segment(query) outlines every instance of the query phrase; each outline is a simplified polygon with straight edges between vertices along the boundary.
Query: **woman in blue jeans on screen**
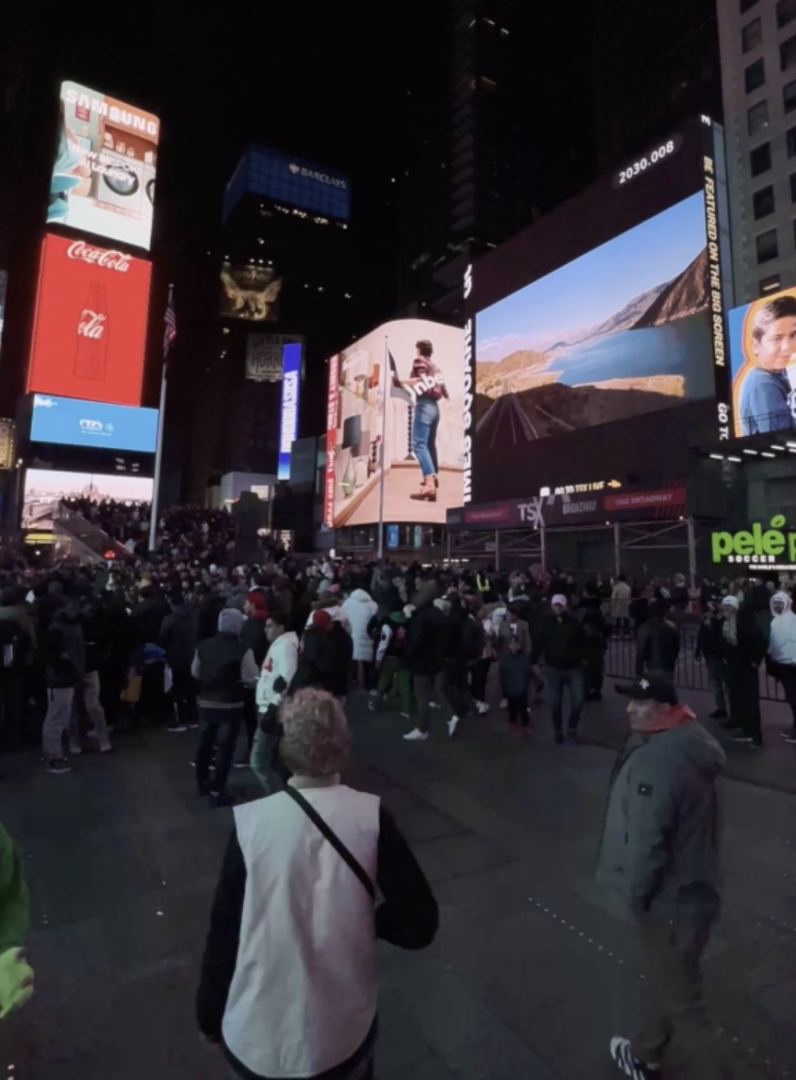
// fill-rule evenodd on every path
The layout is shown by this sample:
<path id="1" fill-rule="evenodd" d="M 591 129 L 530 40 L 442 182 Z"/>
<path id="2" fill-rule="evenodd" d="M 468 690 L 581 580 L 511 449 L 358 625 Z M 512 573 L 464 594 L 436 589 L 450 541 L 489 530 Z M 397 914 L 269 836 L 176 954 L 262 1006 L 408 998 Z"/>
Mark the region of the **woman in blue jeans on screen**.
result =
<path id="1" fill-rule="evenodd" d="M 417 352 L 409 379 L 403 385 L 411 389 L 415 397 L 415 408 L 412 434 L 413 450 L 421 467 L 422 475 L 421 490 L 409 496 L 414 500 L 436 501 L 439 482 L 436 437 L 440 419 L 440 399 L 449 397 L 443 374 L 432 359 L 433 347 L 429 340 L 421 340 L 416 343 Z"/>

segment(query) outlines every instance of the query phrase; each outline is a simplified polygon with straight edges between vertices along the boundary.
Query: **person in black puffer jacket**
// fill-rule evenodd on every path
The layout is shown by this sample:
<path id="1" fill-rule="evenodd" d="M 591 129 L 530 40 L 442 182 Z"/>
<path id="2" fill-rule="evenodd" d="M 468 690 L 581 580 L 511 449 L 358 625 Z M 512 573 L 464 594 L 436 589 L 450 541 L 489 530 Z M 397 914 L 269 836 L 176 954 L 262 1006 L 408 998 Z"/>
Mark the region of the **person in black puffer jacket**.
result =
<path id="1" fill-rule="evenodd" d="M 64 739 L 69 734 L 75 688 L 81 682 L 85 669 L 85 646 L 80 620 L 80 608 L 71 600 L 66 606 L 56 612 L 42 642 L 48 705 L 42 731 L 43 754 L 46 771 L 55 774 L 68 773 L 71 769 L 65 752 Z M 74 739 L 74 749 L 79 751 Z"/>
<path id="2" fill-rule="evenodd" d="M 655 601 L 650 606 L 650 616 L 640 629 L 637 639 L 636 666 L 636 675 L 641 676 L 646 671 L 664 672 L 673 676 L 680 649 L 680 634 L 675 624 L 665 617 L 666 608 L 663 602 Z"/>
<path id="3" fill-rule="evenodd" d="M 172 672 L 172 703 L 176 708 L 176 715 L 168 727 L 171 732 L 180 732 L 197 725 L 197 684 L 190 672 L 198 641 L 198 613 L 195 606 L 185 601 L 181 593 L 174 593 L 171 598 L 172 612 L 164 617 L 158 636 L 158 643 L 165 649 L 167 661 Z"/>
<path id="4" fill-rule="evenodd" d="M 555 594 L 551 600 L 552 613 L 545 618 L 533 640 L 531 658 L 535 673 L 540 676 L 539 658 L 543 655 L 545 660 L 545 673 L 554 729 L 554 739 L 557 744 L 563 743 L 563 689 L 568 686 L 570 697 L 569 736 L 572 741 L 577 740 L 577 728 L 584 702 L 587 652 L 585 631 L 582 625 L 567 609 L 567 597 L 562 594 Z"/>

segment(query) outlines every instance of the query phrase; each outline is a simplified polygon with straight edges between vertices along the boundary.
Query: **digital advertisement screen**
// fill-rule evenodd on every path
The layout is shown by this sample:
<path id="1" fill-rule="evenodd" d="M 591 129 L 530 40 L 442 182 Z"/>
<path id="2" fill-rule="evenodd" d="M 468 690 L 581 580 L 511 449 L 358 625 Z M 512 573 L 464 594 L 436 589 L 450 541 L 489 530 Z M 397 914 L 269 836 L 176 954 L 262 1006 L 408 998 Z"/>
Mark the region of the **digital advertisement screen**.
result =
<path id="1" fill-rule="evenodd" d="M 732 380 L 733 424 L 735 437 L 743 437 L 768 432 L 796 432 L 796 289 L 788 289 L 732 310 L 728 314 L 728 333 L 729 355 Z"/>
<path id="2" fill-rule="evenodd" d="M 283 356 L 284 346 L 290 344 L 303 344 L 304 340 L 301 336 L 272 333 L 248 333 L 246 337 L 246 348 L 245 369 L 246 379 L 257 382 L 280 382 L 282 378 Z"/>
<path id="3" fill-rule="evenodd" d="M 715 391 L 712 367 L 704 199 L 701 191 L 481 312 L 477 315 L 475 416 L 478 441 L 504 439 L 520 443 L 625 418 L 711 395 Z"/>
<path id="4" fill-rule="evenodd" d="M 144 477 L 127 475 L 87 473 L 31 468 L 26 471 L 23 498 L 22 529 L 53 529 L 54 510 L 62 500 L 74 498 L 87 499 L 93 502 L 111 500 L 135 503 L 152 501 L 153 479 Z"/>
<path id="5" fill-rule="evenodd" d="M 279 298 L 282 287 L 282 279 L 272 267 L 253 263 L 238 264 L 225 261 L 222 265 L 220 281 L 221 286 L 220 313 L 223 318 L 240 319 L 255 322 L 276 322 L 279 316 Z"/>
<path id="6" fill-rule="evenodd" d="M 317 164 L 253 144 L 246 149 L 226 187 L 223 208 L 223 220 L 226 221 L 242 197 L 249 192 L 293 208 L 293 212 L 305 217 L 313 215 L 347 221 L 350 216 L 350 181 L 346 175 Z"/>
<path id="7" fill-rule="evenodd" d="M 150 262 L 115 251 L 49 234 L 43 244 L 27 391 L 132 406 L 140 405 L 151 273 Z"/>
<path id="8" fill-rule="evenodd" d="M 290 480 L 292 447 L 298 435 L 301 382 L 302 356 L 302 344 L 286 344 L 283 349 L 282 391 L 280 417 L 280 435 L 277 479 L 282 480 Z"/>
<path id="9" fill-rule="evenodd" d="M 51 183 L 47 220 L 49 224 L 61 224 L 102 237 L 146 249 L 150 248 L 155 191 L 156 167 L 160 127 L 157 116 L 67 80 L 61 86 L 58 139 Z"/>
<path id="10" fill-rule="evenodd" d="M 83 447 L 87 446 L 105 449 L 152 453 L 156 450 L 158 424 L 158 409 L 138 408 L 35 393 L 33 401 L 31 432 L 30 437 L 32 441 Z"/>
<path id="11" fill-rule="evenodd" d="M 463 334 L 460 329 L 424 320 L 409 319 L 386 323 L 329 361 L 325 522 L 332 527 L 369 524 L 379 521 L 382 433 L 385 439 L 385 471 L 384 522 L 444 523 L 446 510 L 461 505 L 463 476 Z"/>

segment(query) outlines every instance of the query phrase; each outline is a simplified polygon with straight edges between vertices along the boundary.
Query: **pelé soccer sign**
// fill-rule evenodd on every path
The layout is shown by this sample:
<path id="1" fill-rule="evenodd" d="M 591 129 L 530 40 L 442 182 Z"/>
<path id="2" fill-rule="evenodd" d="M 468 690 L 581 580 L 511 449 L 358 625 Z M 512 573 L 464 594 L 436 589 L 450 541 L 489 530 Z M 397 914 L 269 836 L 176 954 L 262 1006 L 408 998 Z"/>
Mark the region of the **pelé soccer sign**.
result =
<path id="1" fill-rule="evenodd" d="M 753 563 L 761 565 L 776 564 L 783 556 L 791 563 L 796 562 L 796 531 L 785 531 L 786 519 L 782 514 L 771 518 L 769 529 L 758 523 L 753 524 L 750 529 L 736 532 L 714 532 L 711 536 L 712 560 L 716 564 L 725 561 L 743 563 Z"/>

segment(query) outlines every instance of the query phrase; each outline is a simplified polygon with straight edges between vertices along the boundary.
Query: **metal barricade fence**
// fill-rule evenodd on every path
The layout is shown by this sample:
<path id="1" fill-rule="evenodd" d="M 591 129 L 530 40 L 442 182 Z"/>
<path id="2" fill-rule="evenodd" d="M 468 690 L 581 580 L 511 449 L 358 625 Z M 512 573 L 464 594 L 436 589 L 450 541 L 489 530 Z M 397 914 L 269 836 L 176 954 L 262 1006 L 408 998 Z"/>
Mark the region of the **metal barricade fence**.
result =
<path id="1" fill-rule="evenodd" d="M 698 661 L 695 657 L 698 622 L 684 621 L 681 625 L 681 646 L 674 674 L 674 683 L 677 688 L 712 692 L 710 669 L 703 657 Z M 636 633 L 622 634 L 615 628 L 605 652 L 605 676 L 631 681 L 636 675 Z M 760 668 L 760 699 L 765 700 L 786 701 L 781 684 L 766 672 L 766 667 L 763 663 Z"/>

